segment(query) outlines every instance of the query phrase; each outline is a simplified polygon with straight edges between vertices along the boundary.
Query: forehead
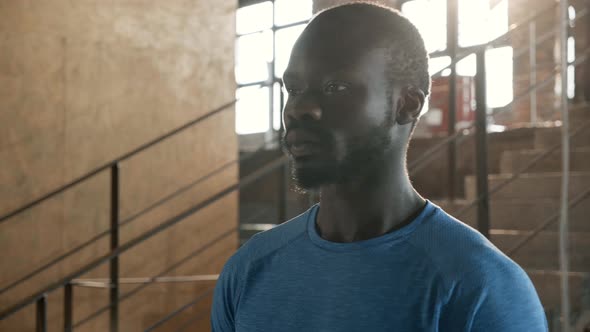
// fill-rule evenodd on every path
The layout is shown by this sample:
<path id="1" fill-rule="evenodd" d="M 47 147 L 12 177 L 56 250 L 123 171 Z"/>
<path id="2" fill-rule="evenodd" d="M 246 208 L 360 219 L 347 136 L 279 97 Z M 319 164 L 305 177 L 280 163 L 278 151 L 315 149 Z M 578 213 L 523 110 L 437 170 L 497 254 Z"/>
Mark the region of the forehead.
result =
<path id="1" fill-rule="evenodd" d="M 305 52 L 292 52 L 288 66 L 284 74 L 285 80 L 295 79 L 306 80 L 320 79 L 327 76 L 336 75 L 344 75 L 351 78 L 377 78 L 384 75 L 387 67 L 385 50 L 376 48 L 365 49 L 361 52 L 349 52 L 337 54 L 330 52 L 319 52 L 315 51 Z"/>
<path id="2" fill-rule="evenodd" d="M 373 76 L 384 73 L 387 65 L 387 50 L 376 42 L 374 35 L 367 35 L 359 34 L 360 28 L 351 34 L 347 31 L 335 29 L 312 29 L 306 29 L 294 45 L 287 68 L 284 75 L 285 81 L 294 78 L 301 79 L 322 77 L 327 75 L 340 73 L 360 77 Z"/>

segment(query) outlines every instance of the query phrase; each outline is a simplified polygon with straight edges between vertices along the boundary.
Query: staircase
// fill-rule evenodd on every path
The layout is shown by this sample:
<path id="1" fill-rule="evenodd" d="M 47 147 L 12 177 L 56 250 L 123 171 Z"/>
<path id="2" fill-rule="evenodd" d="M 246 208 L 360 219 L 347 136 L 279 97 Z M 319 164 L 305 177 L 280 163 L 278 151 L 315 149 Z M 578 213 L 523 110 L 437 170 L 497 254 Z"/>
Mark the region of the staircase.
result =
<path id="1" fill-rule="evenodd" d="M 548 155 L 514 181 L 493 194 L 490 199 L 490 236 L 493 243 L 504 252 L 508 252 L 550 216 L 560 211 L 561 153 L 560 148 Z M 509 256 L 526 270 L 537 290 L 544 306 L 548 312 L 558 313 L 561 304 L 558 244 L 558 217 L 535 237 L 512 255 Z M 569 211 L 569 256 L 570 270 L 568 274 L 570 291 L 570 304 L 574 314 L 574 319 L 585 310 L 590 310 L 583 295 L 588 291 L 590 274 L 590 195 L 586 195 L 579 203 Z M 525 149 L 507 150 L 501 153 L 499 165 L 490 166 L 491 170 L 498 169 L 498 173 L 489 175 L 489 189 L 493 188 L 505 181 L 534 158 L 539 156 L 561 140 L 561 128 L 557 127 L 533 128 L 530 137 L 533 149 Z M 587 128 L 571 139 L 570 196 L 570 202 L 577 196 L 590 188 L 590 128 Z M 465 178 L 465 199 L 457 200 L 452 203 L 444 200 L 434 201 L 452 215 L 466 206 L 476 197 L 476 177 L 468 174 Z M 570 119 L 572 131 L 578 126 L 590 119 L 590 107 L 581 107 L 572 112 Z M 473 227 L 477 227 L 476 209 L 473 208 L 458 219 Z"/>

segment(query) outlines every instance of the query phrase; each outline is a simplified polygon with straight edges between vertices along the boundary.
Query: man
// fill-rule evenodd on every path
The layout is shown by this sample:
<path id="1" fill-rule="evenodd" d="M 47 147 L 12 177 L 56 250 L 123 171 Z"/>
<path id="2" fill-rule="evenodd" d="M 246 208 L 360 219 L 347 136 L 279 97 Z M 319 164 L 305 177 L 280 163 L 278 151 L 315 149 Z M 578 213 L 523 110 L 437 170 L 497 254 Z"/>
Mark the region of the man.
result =
<path id="1" fill-rule="evenodd" d="M 407 145 L 430 88 L 425 47 L 417 29 L 398 12 L 366 2 L 336 7 L 320 13 L 311 21 L 294 46 L 284 80 L 289 96 L 284 113 L 285 134 L 284 145 L 293 162 L 294 177 L 301 188 L 321 190 L 320 204 L 294 219 L 253 237 L 227 262 L 216 285 L 211 320 L 214 332 L 237 331 L 471 331 L 502 332 L 547 331 L 543 309 L 533 286 L 524 271 L 476 231 L 455 219 L 417 193 L 411 185 L 406 169 Z"/>

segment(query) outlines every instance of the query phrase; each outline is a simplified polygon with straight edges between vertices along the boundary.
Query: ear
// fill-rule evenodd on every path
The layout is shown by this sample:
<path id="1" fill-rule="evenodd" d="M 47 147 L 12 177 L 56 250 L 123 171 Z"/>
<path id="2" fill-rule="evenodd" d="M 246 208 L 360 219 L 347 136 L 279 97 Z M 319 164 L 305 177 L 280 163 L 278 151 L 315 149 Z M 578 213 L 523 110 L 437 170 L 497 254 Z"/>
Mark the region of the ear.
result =
<path id="1" fill-rule="evenodd" d="M 396 117 L 396 122 L 401 125 L 404 125 L 416 121 L 422 109 L 426 97 L 422 90 L 413 86 L 409 85 L 404 87 L 400 91 L 400 93 L 397 104 Z"/>

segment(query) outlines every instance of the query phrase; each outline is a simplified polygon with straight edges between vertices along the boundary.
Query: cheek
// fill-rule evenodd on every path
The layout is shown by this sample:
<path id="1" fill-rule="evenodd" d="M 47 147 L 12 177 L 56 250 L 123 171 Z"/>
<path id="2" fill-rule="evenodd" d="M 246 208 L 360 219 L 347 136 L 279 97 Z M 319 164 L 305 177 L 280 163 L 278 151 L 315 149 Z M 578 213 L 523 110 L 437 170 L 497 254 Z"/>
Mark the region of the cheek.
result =
<path id="1" fill-rule="evenodd" d="M 349 142 L 349 136 L 344 134 L 345 133 L 335 133 L 334 136 L 332 151 L 333 151 L 333 157 L 337 162 L 343 161 L 346 157 L 348 153 L 350 143 Z"/>
<path id="2" fill-rule="evenodd" d="M 335 130 L 342 131 L 345 135 L 350 134 L 354 134 L 358 128 L 364 126 L 367 122 L 368 109 L 367 94 L 364 89 L 354 88 L 348 93 L 330 97 L 325 97 L 322 102 L 323 114 L 324 120 Z"/>

